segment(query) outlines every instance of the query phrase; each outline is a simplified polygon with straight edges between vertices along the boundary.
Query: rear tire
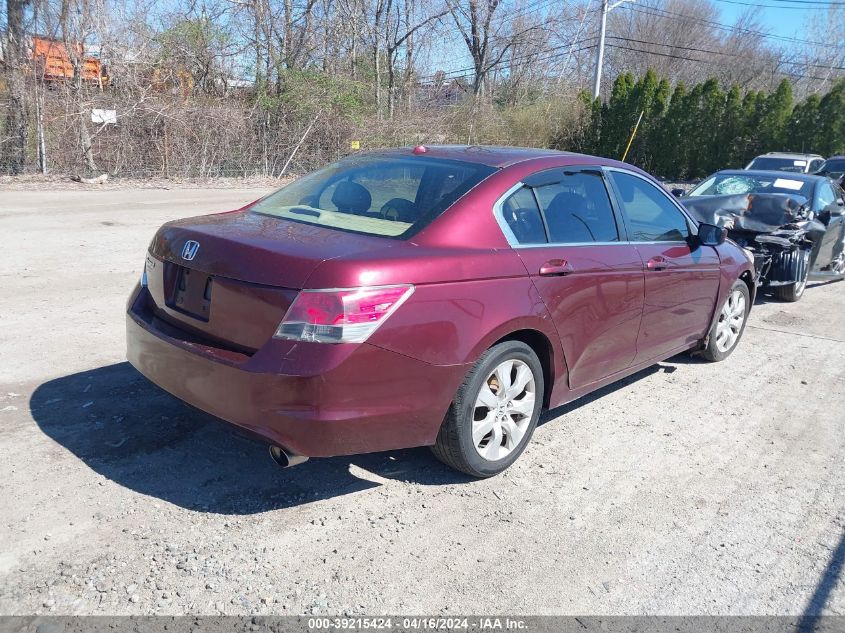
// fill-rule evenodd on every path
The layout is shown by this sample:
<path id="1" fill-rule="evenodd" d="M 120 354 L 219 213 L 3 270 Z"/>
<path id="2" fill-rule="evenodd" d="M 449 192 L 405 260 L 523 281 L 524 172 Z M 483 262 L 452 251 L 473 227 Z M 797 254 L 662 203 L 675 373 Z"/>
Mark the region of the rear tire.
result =
<path id="1" fill-rule="evenodd" d="M 741 280 L 737 280 L 733 285 L 722 307 L 718 318 L 712 327 L 709 333 L 706 346 L 701 353 L 702 357 L 711 362 L 718 362 L 727 358 L 737 346 L 743 334 L 750 308 L 750 293 L 746 284 Z"/>
<path id="2" fill-rule="evenodd" d="M 499 474 L 516 461 L 529 441 L 539 418 L 545 388 L 542 367 L 534 351 L 522 341 L 506 341 L 489 348 L 474 365 L 459 388 L 443 422 L 432 451 L 439 460 L 453 468 L 474 477 L 485 478 Z"/>

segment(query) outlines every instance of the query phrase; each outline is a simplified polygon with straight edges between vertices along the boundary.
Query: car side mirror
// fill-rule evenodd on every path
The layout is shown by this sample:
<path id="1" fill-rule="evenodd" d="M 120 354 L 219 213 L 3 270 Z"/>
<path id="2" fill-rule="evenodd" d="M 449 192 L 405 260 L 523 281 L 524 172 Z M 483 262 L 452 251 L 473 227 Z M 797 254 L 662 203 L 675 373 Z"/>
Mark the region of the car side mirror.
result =
<path id="1" fill-rule="evenodd" d="M 706 223 L 700 223 L 698 230 L 698 240 L 702 245 L 715 246 L 723 244 L 727 238 L 728 232 L 726 228 Z"/>
<path id="2" fill-rule="evenodd" d="M 675 188 L 671 190 L 671 194 L 674 196 L 679 198 L 684 196 L 686 192 L 685 191 L 684 189 L 679 188 Z"/>

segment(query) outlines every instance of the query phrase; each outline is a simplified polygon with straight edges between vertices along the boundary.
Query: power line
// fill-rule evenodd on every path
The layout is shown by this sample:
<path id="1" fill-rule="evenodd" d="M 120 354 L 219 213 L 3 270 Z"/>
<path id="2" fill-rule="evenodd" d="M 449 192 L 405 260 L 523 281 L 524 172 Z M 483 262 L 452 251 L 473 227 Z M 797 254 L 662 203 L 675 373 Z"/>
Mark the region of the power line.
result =
<path id="1" fill-rule="evenodd" d="M 810 5 L 819 4 L 827 6 L 836 6 L 845 5 L 845 3 L 840 0 L 766 0 L 766 2 L 786 2 L 792 4 L 797 4 Z"/>
<path id="2" fill-rule="evenodd" d="M 513 19 L 538 12 L 549 7 L 556 0 L 536 0 L 523 7 L 518 8 L 511 12 L 501 14 L 501 19 L 513 20 Z"/>
<path id="3" fill-rule="evenodd" d="M 630 6 L 625 4 L 623 8 L 657 17 L 676 20 L 683 19 L 706 23 L 726 31 L 753 34 L 761 37 L 805 44 L 815 44 L 839 48 L 844 47 L 783 36 L 773 35 L 751 29 L 726 25 L 722 23 L 647 5 Z M 596 39 L 596 34 L 582 39 L 514 57 L 507 57 L 489 68 L 487 72 L 493 72 L 508 64 L 524 61 L 543 62 L 595 48 L 596 44 L 591 44 L 577 49 L 562 51 Z M 677 51 L 684 51 L 740 59 L 741 55 L 729 52 L 609 35 L 608 39 L 629 43 L 670 48 Z M 715 60 L 701 59 L 683 55 L 649 50 L 609 43 L 608 47 L 697 63 L 725 65 Z M 473 77 L 475 72 L 474 66 L 437 73 L 419 78 L 420 82 L 437 78 L 450 79 L 460 79 Z M 845 71 L 845 67 L 810 63 L 780 61 L 779 63 L 791 66 L 802 66 Z M 535 11 L 549 5 L 551 0 L 536 0 L 516 12 L 505 16 L 514 16 L 533 6 Z M 811 75 L 786 71 L 781 72 L 792 77 L 814 79 L 823 81 L 830 79 Z M 545 57 L 535 56 L 564 51 Z M 799 1 L 797 0 L 767 0 L 771 1 Z"/>
<path id="4" fill-rule="evenodd" d="M 511 12 L 500 14 L 499 19 L 510 21 L 520 17 L 541 11 L 551 5 L 557 0 L 535 0 L 522 7 L 518 8 Z M 462 73 L 474 70 L 472 67 L 447 71 L 443 71 L 447 76 L 455 73 L 459 73 L 456 77 L 463 77 Z M 539 52 L 544 52 L 577 44 L 584 40 L 565 44 L 559 47 L 555 47 Z M 507 40 L 507 37 L 490 36 L 491 41 Z M 436 75 L 432 74 L 423 79 L 433 78 Z"/>
<path id="5" fill-rule="evenodd" d="M 618 49 L 675 59 L 699 63 L 714 65 L 725 65 L 715 60 L 709 60 L 693 58 L 687 56 L 664 53 L 619 45 L 609 43 L 607 46 Z M 813 79 L 821 81 L 826 81 L 830 78 L 827 78 L 786 71 L 781 71 L 782 73 L 795 78 L 800 78 Z"/>
<path id="6" fill-rule="evenodd" d="M 504 58 L 498 63 L 488 69 L 487 72 L 495 70 L 496 68 L 506 64 L 522 61 L 547 61 L 570 54 L 569 50 L 544 58 L 537 58 L 534 56 L 557 51 L 562 51 L 576 45 L 585 43 L 595 39 L 595 35 L 561 45 L 551 47 L 522 55 L 516 57 Z M 461 69 L 439 72 L 426 76 L 420 77 L 419 81 L 431 80 L 436 78 L 453 79 L 472 77 L 475 71 L 474 66 Z M 587 46 L 571 51 L 572 54 L 593 48 L 596 44 L 592 44 Z"/>
<path id="7" fill-rule="evenodd" d="M 829 10 L 831 6 L 845 6 L 845 3 L 837 3 L 831 2 L 824 6 L 807 5 L 803 6 L 783 5 L 773 5 L 750 2 L 745 2 L 741 0 L 717 0 L 715 1 L 736 5 L 740 5 L 761 8 L 783 9 L 808 10 Z"/>
<path id="8" fill-rule="evenodd" d="M 733 57 L 738 57 L 737 55 L 721 51 L 717 51 L 684 46 L 682 45 L 662 43 L 642 40 L 618 36 L 606 36 L 610 39 L 622 40 L 628 42 L 642 44 L 668 47 L 674 49 L 728 56 Z"/>
<path id="9" fill-rule="evenodd" d="M 845 2 L 838 0 L 765 0 L 769 2 L 787 3 L 803 5 L 845 5 Z"/>
<path id="10" fill-rule="evenodd" d="M 814 45 L 830 48 L 841 48 L 845 49 L 845 45 L 840 45 L 772 34 L 752 29 L 729 25 L 719 22 L 647 5 L 631 6 L 626 4 L 623 8 L 647 15 L 669 19 L 680 20 L 691 20 L 710 25 L 720 30 L 737 33 L 755 35 L 759 37 L 791 43 Z"/>
<path id="11" fill-rule="evenodd" d="M 619 36 L 608 36 L 609 39 L 621 40 L 633 43 L 667 47 L 668 48 L 719 55 L 735 58 L 739 58 L 742 56 L 735 53 L 690 47 L 674 44 L 655 42 L 630 38 Z M 780 63 L 791 65 L 805 65 L 809 67 L 845 71 L 845 66 L 833 66 L 810 62 L 811 63 L 805 63 L 780 60 Z"/>

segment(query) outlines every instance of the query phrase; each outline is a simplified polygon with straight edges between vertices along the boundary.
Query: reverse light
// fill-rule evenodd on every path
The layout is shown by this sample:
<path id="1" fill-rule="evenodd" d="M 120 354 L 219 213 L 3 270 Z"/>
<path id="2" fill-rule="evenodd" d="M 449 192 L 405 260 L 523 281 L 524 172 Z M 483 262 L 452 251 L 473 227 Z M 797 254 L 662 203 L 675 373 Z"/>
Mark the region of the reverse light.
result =
<path id="1" fill-rule="evenodd" d="M 147 263 L 145 258 L 142 275 L 140 281 L 140 286 L 143 287 L 147 287 L 148 280 L 147 279 Z"/>
<path id="2" fill-rule="evenodd" d="M 274 338 L 302 341 L 329 343 L 359 343 L 365 341 L 414 291 L 414 285 L 384 286 L 326 290 L 304 290 L 299 293 L 275 333 Z"/>

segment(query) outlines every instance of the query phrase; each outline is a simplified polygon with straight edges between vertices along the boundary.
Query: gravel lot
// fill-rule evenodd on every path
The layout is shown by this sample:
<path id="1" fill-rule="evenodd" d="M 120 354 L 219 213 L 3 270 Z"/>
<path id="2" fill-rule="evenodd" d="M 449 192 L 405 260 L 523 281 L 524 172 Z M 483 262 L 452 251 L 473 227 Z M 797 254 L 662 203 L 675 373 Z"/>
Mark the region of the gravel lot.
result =
<path id="1" fill-rule="evenodd" d="M 0 230 L 6 244 L 0 256 L 0 614 L 437 613 L 608 614 L 764 614 L 845 613 L 845 468 L 845 284 L 812 284 L 799 304 L 758 301 L 740 348 L 727 362 L 713 365 L 678 356 L 545 417 L 525 455 L 503 477 L 473 482 L 444 468 L 424 449 L 313 461 L 287 471 L 276 468 L 262 446 L 176 401 L 141 378 L 124 360 L 124 304 L 155 228 L 166 219 L 234 208 L 262 194 L 263 190 L 116 190 L 0 191 Z"/>

